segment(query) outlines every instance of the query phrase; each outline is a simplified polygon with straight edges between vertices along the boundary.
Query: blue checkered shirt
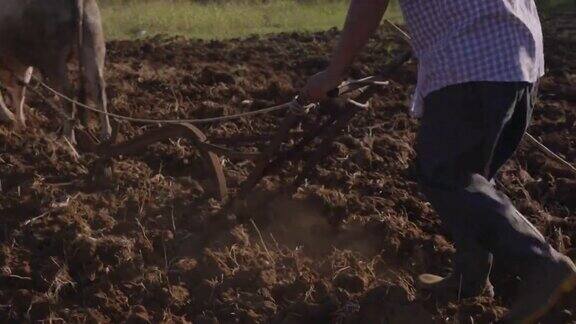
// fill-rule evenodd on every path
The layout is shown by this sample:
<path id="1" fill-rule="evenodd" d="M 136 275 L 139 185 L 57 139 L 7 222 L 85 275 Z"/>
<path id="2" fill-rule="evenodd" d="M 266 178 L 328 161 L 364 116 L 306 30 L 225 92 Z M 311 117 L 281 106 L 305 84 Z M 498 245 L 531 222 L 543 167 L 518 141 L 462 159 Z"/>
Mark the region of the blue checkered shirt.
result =
<path id="1" fill-rule="evenodd" d="M 423 98 L 430 93 L 450 85 L 474 81 L 524 81 L 534 83 L 544 74 L 544 62 L 542 32 L 536 6 L 533 0 L 399 0 L 408 27 L 412 37 L 412 45 L 419 61 L 418 82 L 412 108 L 413 115 L 421 117 L 423 106 Z"/>

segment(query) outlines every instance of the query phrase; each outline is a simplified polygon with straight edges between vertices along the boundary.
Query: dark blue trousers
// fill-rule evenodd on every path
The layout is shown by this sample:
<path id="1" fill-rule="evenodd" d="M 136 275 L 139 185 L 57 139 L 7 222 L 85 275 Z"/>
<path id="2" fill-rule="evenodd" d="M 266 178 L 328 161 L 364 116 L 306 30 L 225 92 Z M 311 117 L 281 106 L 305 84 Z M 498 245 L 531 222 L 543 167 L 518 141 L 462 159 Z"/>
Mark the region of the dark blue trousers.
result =
<path id="1" fill-rule="evenodd" d="M 457 251 L 454 262 L 454 273 L 462 278 L 463 289 L 474 289 L 479 285 L 484 285 L 489 275 L 492 260 L 508 265 L 521 265 L 542 258 L 549 258 L 554 251 L 536 228 L 515 208 L 507 196 L 495 188 L 493 178 L 502 166 L 516 150 L 530 122 L 533 106 L 533 84 L 518 82 L 471 82 L 447 87 L 432 93 L 425 98 L 425 110 L 417 140 L 418 167 L 420 184 L 425 194 L 451 233 Z"/>

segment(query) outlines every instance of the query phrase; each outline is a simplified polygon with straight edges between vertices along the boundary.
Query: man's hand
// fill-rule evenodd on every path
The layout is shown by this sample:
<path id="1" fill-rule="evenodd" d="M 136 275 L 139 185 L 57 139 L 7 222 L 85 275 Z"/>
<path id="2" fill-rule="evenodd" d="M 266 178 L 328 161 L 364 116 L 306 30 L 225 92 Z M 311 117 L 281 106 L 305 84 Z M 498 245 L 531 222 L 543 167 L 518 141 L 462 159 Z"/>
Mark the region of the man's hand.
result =
<path id="1" fill-rule="evenodd" d="M 310 77 L 305 87 L 301 91 L 300 98 L 305 102 L 310 103 L 314 103 L 319 102 L 326 99 L 328 92 L 334 89 L 340 85 L 342 81 L 342 75 L 334 72 L 328 69 L 314 75 Z"/>
<path id="2" fill-rule="evenodd" d="M 338 44 L 335 49 L 328 69 L 311 77 L 304 89 L 300 92 L 303 100 L 311 103 L 320 101 L 326 98 L 327 92 L 337 87 L 343 79 L 344 74 L 348 69 L 357 54 L 361 51 L 368 41 L 370 37 L 379 25 L 388 5 L 389 0 L 352 0 L 348 13 L 347 19 Z"/>

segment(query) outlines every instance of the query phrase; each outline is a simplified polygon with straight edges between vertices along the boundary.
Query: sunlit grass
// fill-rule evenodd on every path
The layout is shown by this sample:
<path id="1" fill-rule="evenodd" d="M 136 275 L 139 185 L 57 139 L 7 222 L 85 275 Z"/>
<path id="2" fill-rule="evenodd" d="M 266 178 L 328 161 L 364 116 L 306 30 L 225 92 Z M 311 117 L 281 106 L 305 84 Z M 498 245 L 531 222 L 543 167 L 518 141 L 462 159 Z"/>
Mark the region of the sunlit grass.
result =
<path id="1" fill-rule="evenodd" d="M 208 3 L 203 4 L 193 0 L 101 0 L 105 29 L 109 39 L 125 39 L 159 34 L 180 35 L 193 38 L 216 39 L 243 37 L 253 34 L 261 34 L 291 31 L 315 31 L 324 30 L 334 27 L 340 28 L 345 18 L 349 0 L 204 0 Z M 576 0 L 536 0 L 543 15 L 576 9 Z M 387 17 L 396 21 L 402 20 L 397 1 L 393 0 Z"/>
<path id="2" fill-rule="evenodd" d="M 188 1 L 127 1 L 110 0 L 101 5 L 106 33 L 109 39 L 124 39 L 161 34 L 180 35 L 193 38 L 216 39 L 242 37 L 254 34 L 261 34 L 291 31 L 315 31 L 324 30 L 334 27 L 340 28 L 344 21 L 348 5 L 348 1 L 313 1 L 305 3 L 289 0 L 272 0 L 266 3 L 235 2 L 202 4 Z M 393 5 L 389 11 L 388 17 L 395 20 L 401 19 L 397 6 Z"/>

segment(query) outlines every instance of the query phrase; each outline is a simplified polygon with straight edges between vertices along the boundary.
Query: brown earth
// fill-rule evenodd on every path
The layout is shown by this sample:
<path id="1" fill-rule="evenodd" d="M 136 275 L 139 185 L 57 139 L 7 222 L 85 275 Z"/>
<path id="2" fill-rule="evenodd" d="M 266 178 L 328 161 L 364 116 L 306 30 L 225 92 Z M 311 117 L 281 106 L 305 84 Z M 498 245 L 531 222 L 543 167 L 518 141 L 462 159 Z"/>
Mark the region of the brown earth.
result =
<path id="1" fill-rule="evenodd" d="M 204 174 L 197 150 L 182 141 L 159 143 L 133 157 L 116 158 L 105 172 L 96 172 L 94 155 L 82 154 L 77 159 L 59 136 L 54 114 L 38 98 L 32 97 L 29 128 L 21 132 L 0 125 L 0 322 L 51 320 L 57 322 L 80 322 L 309 323 L 485 323 L 499 319 L 514 298 L 518 281 L 495 269 L 496 299 L 484 297 L 458 301 L 440 299 L 414 289 L 413 276 L 425 270 L 446 273 L 454 250 L 435 213 L 419 193 L 411 164 L 414 154 L 412 144 L 419 124 L 407 116 L 408 95 L 415 80 L 415 65 L 413 61 L 391 76 L 391 85 L 380 90 L 371 109 L 354 118 L 347 133 L 339 137 L 331 155 L 294 197 L 271 198 L 273 192 L 295 177 L 290 169 L 266 179 L 251 197 L 252 207 L 244 213 L 250 221 L 231 229 L 207 227 L 222 206 L 210 196 L 211 182 Z M 142 41 L 110 42 L 107 77 L 112 111 L 131 116 L 155 118 L 200 118 L 246 111 L 290 100 L 308 76 L 324 67 L 337 31 L 307 35 L 290 34 L 211 42 L 159 37 Z M 576 178 L 526 146 L 510 161 L 499 178 L 499 185 L 510 195 L 523 213 L 544 233 L 555 247 L 576 256 Z M 575 38 L 567 38 L 559 27 L 562 23 L 547 23 L 548 73 L 544 81 L 531 132 L 572 163 L 576 163 L 576 97 L 574 91 L 576 72 Z M 271 132 L 282 116 L 276 114 L 202 127 L 210 138 L 229 139 Z M 381 31 L 352 71 L 353 78 L 375 74 L 392 54 L 407 47 L 392 35 Z M 576 323 L 576 295 L 572 295 L 545 320 L 550 323 Z M 233 191 L 254 165 L 241 161 L 225 161 L 226 176 Z M 152 126 L 120 123 L 120 139 L 130 138 Z M 254 150 L 258 148 L 249 143 L 235 149 Z"/>

